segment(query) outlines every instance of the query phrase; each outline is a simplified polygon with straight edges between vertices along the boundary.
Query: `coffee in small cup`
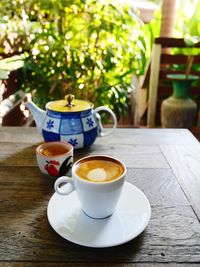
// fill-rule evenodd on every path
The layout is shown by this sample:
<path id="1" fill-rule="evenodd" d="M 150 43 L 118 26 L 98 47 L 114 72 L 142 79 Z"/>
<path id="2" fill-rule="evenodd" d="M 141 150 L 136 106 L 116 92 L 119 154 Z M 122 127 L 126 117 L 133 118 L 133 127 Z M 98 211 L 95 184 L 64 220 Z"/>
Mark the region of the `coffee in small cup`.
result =
<path id="1" fill-rule="evenodd" d="M 122 175 L 124 171 L 124 166 L 118 161 L 113 158 L 110 158 L 102 156 L 96 156 L 90 158 L 84 159 L 79 161 L 76 168 L 76 174 L 81 178 L 88 181 L 95 182 L 110 182 L 116 179 Z"/>

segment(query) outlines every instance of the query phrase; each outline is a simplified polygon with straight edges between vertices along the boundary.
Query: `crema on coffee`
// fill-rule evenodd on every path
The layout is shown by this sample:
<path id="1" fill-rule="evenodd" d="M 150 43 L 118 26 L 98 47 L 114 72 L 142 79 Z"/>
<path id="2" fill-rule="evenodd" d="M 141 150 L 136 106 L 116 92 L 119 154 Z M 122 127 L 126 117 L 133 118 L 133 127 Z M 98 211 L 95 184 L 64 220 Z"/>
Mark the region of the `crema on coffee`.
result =
<path id="1" fill-rule="evenodd" d="M 121 176 L 124 172 L 124 166 L 118 161 L 114 159 L 101 156 L 95 156 L 97 157 L 93 157 L 85 159 L 84 159 L 77 164 L 76 170 L 76 174 L 82 179 L 94 182 L 109 182 L 116 179 Z"/>

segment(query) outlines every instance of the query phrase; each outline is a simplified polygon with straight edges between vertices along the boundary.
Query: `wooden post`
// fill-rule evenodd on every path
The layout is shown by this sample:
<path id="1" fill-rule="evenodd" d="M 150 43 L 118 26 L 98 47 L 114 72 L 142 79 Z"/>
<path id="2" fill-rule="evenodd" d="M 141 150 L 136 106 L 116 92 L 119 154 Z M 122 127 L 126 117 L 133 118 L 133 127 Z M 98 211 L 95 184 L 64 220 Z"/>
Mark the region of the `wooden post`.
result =
<path id="1" fill-rule="evenodd" d="M 150 127 L 154 127 L 155 125 L 156 106 L 157 100 L 158 83 L 159 77 L 160 62 L 161 52 L 161 45 L 159 44 L 155 44 L 153 45 L 152 58 L 150 70 L 150 74 L 149 91 L 148 109 L 147 118 L 147 126 Z"/>
<path id="2" fill-rule="evenodd" d="M 147 94 L 148 90 L 147 85 L 147 80 L 149 79 L 150 69 L 150 60 L 149 60 L 146 67 L 144 75 L 140 76 L 134 76 L 132 82 L 135 87 L 134 93 L 132 97 L 132 102 L 134 102 L 134 110 L 132 110 L 134 115 L 134 126 L 140 126 L 142 116 L 143 116 L 147 108 Z"/>
<path id="3" fill-rule="evenodd" d="M 130 96 L 131 108 L 131 114 L 133 117 L 133 122 L 134 126 L 136 126 L 138 125 L 140 120 L 139 118 L 139 114 L 138 110 L 140 93 L 139 81 L 139 77 L 135 75 L 134 75 L 132 79 L 132 85 L 134 86 L 134 90 L 135 91 L 131 92 Z"/>
<path id="4" fill-rule="evenodd" d="M 173 37 L 173 32 L 175 23 L 176 9 L 176 0 L 163 0 L 162 9 L 162 15 L 161 28 L 160 37 Z"/>
<path id="5" fill-rule="evenodd" d="M 175 0 L 163 0 L 162 7 L 162 15 L 161 26 L 160 37 L 173 37 L 174 30 L 175 26 L 176 13 L 176 9 L 177 1 Z M 164 53 L 170 53 L 170 48 L 163 48 L 162 51 Z"/>

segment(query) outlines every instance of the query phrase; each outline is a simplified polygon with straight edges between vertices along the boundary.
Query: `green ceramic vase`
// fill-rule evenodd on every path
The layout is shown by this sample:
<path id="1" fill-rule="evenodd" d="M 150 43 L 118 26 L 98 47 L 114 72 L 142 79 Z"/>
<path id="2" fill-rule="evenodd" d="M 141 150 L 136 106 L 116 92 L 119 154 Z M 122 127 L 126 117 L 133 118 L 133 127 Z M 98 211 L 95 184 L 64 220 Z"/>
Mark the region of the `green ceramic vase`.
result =
<path id="1" fill-rule="evenodd" d="M 197 112 L 197 105 L 189 96 L 189 92 L 190 86 L 193 81 L 198 80 L 198 76 L 189 75 L 186 80 L 186 75 L 178 74 L 171 74 L 166 77 L 172 81 L 173 93 L 170 97 L 164 100 L 161 105 L 161 121 L 162 127 L 167 128 L 190 128 L 194 126 L 196 120 Z"/>

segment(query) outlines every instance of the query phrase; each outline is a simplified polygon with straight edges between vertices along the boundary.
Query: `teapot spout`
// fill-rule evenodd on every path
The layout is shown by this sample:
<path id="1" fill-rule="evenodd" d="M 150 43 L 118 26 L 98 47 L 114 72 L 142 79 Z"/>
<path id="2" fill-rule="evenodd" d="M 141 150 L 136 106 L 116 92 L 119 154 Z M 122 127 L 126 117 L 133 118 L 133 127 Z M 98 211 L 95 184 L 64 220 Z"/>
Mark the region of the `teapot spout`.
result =
<path id="1" fill-rule="evenodd" d="M 46 115 L 46 111 L 43 110 L 36 106 L 36 104 L 31 101 L 29 101 L 25 103 L 25 106 L 29 109 L 33 116 L 36 124 L 36 126 L 40 134 L 41 133 L 42 135 L 42 126 Z"/>

